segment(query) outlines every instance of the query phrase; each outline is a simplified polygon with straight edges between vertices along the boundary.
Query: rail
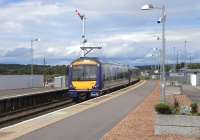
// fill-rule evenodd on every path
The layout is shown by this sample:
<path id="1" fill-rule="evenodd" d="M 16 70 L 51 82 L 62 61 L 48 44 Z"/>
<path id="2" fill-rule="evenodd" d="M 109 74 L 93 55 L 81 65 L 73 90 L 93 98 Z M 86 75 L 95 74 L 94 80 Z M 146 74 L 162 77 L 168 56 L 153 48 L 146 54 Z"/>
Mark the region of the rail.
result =
<path id="1" fill-rule="evenodd" d="M 46 106 L 50 104 L 62 102 L 66 102 L 65 101 L 70 99 L 67 93 L 68 90 L 66 89 L 61 89 L 63 90 L 58 90 L 54 91 L 44 92 L 40 94 L 28 94 L 23 96 L 19 96 L 8 98 L 6 98 L 0 99 L 0 124 L 5 121 L 10 119 L 10 115 L 11 116 L 15 115 L 21 112 L 26 112 L 24 111 L 31 110 L 41 108 L 42 106 Z M 12 117 L 13 119 L 16 117 Z M 5 119 L 6 118 L 8 119 Z"/>

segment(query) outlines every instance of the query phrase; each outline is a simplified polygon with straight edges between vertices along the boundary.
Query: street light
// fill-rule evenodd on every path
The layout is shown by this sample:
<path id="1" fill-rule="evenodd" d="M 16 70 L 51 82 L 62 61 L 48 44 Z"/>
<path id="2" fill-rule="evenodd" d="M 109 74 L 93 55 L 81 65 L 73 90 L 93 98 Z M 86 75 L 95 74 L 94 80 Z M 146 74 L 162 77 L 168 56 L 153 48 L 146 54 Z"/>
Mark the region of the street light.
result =
<path id="1" fill-rule="evenodd" d="M 157 65 L 157 69 L 159 73 L 160 61 L 160 49 L 158 48 L 153 48 L 153 50 L 155 54 L 155 58 L 157 61 L 155 61 Z M 159 60 L 157 60 L 157 59 L 158 59 Z"/>
<path id="2" fill-rule="evenodd" d="M 187 68 L 187 43 L 188 43 L 186 39 L 184 42 L 185 54 L 185 62 L 184 67 L 186 71 Z"/>
<path id="3" fill-rule="evenodd" d="M 157 22 L 158 23 L 162 23 L 162 69 L 161 84 L 161 101 L 164 102 L 165 102 L 165 28 L 166 16 L 165 9 L 165 5 L 164 5 L 161 7 L 155 7 L 151 4 L 146 4 L 142 6 L 141 9 L 142 10 L 149 10 L 158 9 L 162 11 L 162 12 L 161 16 Z"/>
<path id="4" fill-rule="evenodd" d="M 83 13 L 82 15 L 77 9 L 75 12 L 77 16 L 79 16 L 82 22 L 82 40 L 83 38 L 82 42 L 82 46 L 80 47 L 83 52 L 83 57 L 84 57 L 92 51 L 98 49 L 102 49 L 102 47 L 98 46 L 93 47 L 89 46 L 86 46 L 87 41 L 88 42 L 85 35 L 85 27 L 86 17 Z"/>
<path id="5" fill-rule="evenodd" d="M 87 43 L 87 41 L 85 33 L 85 27 L 86 17 L 83 13 L 82 15 L 78 10 L 75 10 L 76 15 L 80 17 L 82 24 L 82 37 L 81 35 L 82 39 L 82 44 L 83 50 L 82 48 L 83 52 L 83 56 L 85 56 L 84 49 L 85 43 Z"/>
<path id="6" fill-rule="evenodd" d="M 34 62 L 33 58 L 34 60 L 34 54 L 33 50 L 34 52 L 33 47 L 33 42 L 39 42 L 40 40 L 40 38 L 36 38 L 32 40 L 31 41 L 31 87 L 33 87 L 33 73 L 34 75 L 33 66 L 33 60 Z"/>
<path id="7" fill-rule="evenodd" d="M 142 6 L 141 9 L 142 10 L 150 10 L 154 9 L 154 6 L 151 4 L 146 4 Z"/>

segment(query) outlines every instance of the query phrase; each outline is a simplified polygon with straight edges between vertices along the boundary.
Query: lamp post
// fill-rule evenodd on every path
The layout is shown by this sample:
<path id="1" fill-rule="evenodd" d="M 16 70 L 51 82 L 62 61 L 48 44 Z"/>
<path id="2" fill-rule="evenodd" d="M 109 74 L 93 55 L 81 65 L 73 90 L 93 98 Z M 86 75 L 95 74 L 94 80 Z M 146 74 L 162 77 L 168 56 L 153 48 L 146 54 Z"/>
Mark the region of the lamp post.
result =
<path id="1" fill-rule="evenodd" d="M 147 5 L 143 5 L 141 8 L 141 10 L 149 10 L 158 9 L 162 11 L 161 16 L 157 22 L 158 23 L 162 23 L 162 60 L 161 58 L 162 64 L 162 69 L 161 84 L 161 101 L 164 102 L 165 102 L 165 26 L 166 18 L 165 9 L 165 5 L 164 5 L 161 7 L 155 7 L 151 4 L 145 4 Z"/>
<path id="2" fill-rule="evenodd" d="M 153 52 L 151 56 L 152 56 L 153 61 L 154 61 L 155 58 L 155 62 L 153 62 L 153 64 L 152 65 L 154 65 L 154 68 L 152 68 L 153 69 L 153 74 L 156 71 L 156 54 L 154 54 Z M 155 64 L 154 63 L 155 63 Z M 152 67 L 153 67 L 153 66 Z"/>
<path id="3" fill-rule="evenodd" d="M 187 68 L 187 40 L 184 41 L 185 54 L 185 62 L 184 67 L 186 71 Z"/>
<path id="4" fill-rule="evenodd" d="M 85 45 L 86 42 L 87 44 L 87 41 L 85 33 L 85 27 L 86 17 L 83 13 L 82 15 L 77 9 L 75 12 L 77 16 L 79 16 L 81 20 L 82 24 L 82 37 L 81 35 L 82 39 L 82 47 L 83 49 Z M 83 56 L 85 56 L 85 51 L 86 50 L 82 49 L 83 51 Z"/>
<path id="5" fill-rule="evenodd" d="M 31 40 L 31 87 L 33 87 L 33 79 L 34 69 L 33 68 L 34 56 L 33 43 L 41 40 L 38 38 L 34 38 L 36 39 Z"/>
<path id="6" fill-rule="evenodd" d="M 84 57 L 92 51 L 96 49 L 102 49 L 102 47 L 98 46 L 93 47 L 89 46 L 86 46 L 87 41 L 88 42 L 86 38 L 85 31 L 85 27 L 86 17 L 83 13 L 82 15 L 77 9 L 75 12 L 77 16 L 79 16 L 82 22 L 82 46 L 80 47 L 83 52 L 83 57 Z"/>
<path id="7" fill-rule="evenodd" d="M 155 55 L 155 61 L 157 65 L 157 69 L 159 72 L 159 66 L 160 68 L 159 64 L 160 66 L 160 56 L 159 52 L 160 54 L 160 49 L 158 48 L 153 48 Z M 156 60 L 157 60 L 157 61 L 156 62 Z"/>
<path id="8" fill-rule="evenodd" d="M 44 78 L 44 87 L 46 87 L 46 79 L 47 81 L 46 76 L 46 67 L 45 69 L 46 63 L 46 59 L 44 55 L 43 62 L 44 70 L 43 68 L 44 72 L 43 71 Z"/>

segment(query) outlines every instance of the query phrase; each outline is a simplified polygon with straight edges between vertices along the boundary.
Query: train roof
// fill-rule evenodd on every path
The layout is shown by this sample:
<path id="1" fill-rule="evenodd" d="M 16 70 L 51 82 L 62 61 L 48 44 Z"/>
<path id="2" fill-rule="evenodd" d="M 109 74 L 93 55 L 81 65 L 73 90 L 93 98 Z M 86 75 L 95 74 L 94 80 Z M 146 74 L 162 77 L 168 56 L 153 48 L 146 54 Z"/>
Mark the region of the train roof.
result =
<path id="1" fill-rule="evenodd" d="M 70 64 L 72 64 L 78 61 L 83 60 L 91 60 L 97 62 L 95 63 L 104 64 L 116 65 L 123 66 L 127 66 L 133 69 L 139 69 L 139 68 L 132 66 L 130 66 L 126 64 L 124 64 L 117 62 L 109 60 L 108 62 L 108 60 L 96 57 L 81 57 L 75 60 Z"/>

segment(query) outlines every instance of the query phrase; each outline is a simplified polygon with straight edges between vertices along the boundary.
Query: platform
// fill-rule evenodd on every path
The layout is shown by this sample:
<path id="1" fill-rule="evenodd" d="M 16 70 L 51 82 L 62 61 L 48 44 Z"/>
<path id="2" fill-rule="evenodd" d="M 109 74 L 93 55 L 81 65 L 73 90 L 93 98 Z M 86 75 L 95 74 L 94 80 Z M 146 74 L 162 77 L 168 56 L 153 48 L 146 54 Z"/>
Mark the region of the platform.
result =
<path id="1" fill-rule="evenodd" d="M 12 139 L 23 140 L 31 140 L 35 139 L 48 140 L 53 140 L 57 139 L 62 140 L 98 140 L 107 132 L 111 129 L 131 111 L 135 108 L 155 89 L 156 85 L 156 81 L 150 81 L 146 82 L 144 81 L 137 84 L 103 96 L 66 108 L 38 117 L 15 125 L 0 129 L 0 139 L 8 140 Z"/>
<path id="2" fill-rule="evenodd" d="M 200 106 L 200 88 L 199 87 L 197 88 L 190 85 L 183 85 L 183 93 L 187 95 L 192 101 L 198 103 Z"/>
<path id="3" fill-rule="evenodd" d="M 60 90 L 64 90 L 61 88 L 53 88 L 47 87 L 49 88 L 34 88 L 18 89 L 2 90 L 0 90 L 0 101 L 1 99 L 10 98 L 15 98 L 19 96 L 26 96 L 36 94 L 40 94 L 48 92 L 56 91 Z"/>

